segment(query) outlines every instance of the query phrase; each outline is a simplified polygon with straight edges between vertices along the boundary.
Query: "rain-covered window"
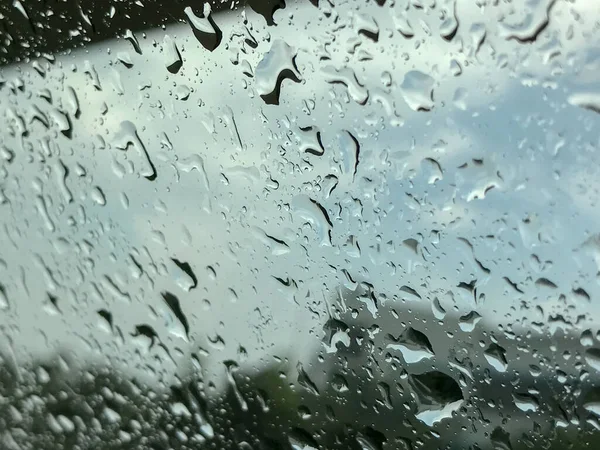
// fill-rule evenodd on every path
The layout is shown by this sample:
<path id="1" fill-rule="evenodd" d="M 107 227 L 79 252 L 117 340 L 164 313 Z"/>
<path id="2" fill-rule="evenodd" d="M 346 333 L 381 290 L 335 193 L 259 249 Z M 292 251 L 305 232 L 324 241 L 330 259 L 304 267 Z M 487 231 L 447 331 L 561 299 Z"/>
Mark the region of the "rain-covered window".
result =
<path id="1" fill-rule="evenodd" d="M 0 450 L 185 449 L 280 450 L 597 449 L 600 445 L 600 6 L 597 0 L 251 0 L 244 2 L 169 0 L 4 0 L 0 6 Z"/>

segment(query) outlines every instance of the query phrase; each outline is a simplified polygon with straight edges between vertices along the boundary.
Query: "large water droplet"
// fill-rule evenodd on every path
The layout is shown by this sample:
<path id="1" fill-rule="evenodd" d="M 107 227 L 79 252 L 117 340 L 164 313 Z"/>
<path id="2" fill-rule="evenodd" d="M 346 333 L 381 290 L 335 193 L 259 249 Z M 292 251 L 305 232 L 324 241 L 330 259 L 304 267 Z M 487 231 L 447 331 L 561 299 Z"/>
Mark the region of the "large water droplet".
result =
<path id="1" fill-rule="evenodd" d="M 431 76 L 419 71 L 413 70 L 405 74 L 401 87 L 403 96 L 407 104 L 415 111 L 428 111 L 432 109 L 434 105 L 433 98 L 433 88 L 435 81 Z"/>
<path id="2" fill-rule="evenodd" d="M 300 75 L 295 65 L 294 61 L 296 54 L 294 49 L 282 40 L 275 40 L 270 49 L 264 56 L 257 66 L 255 71 L 256 87 L 257 91 L 266 104 L 279 104 L 280 91 L 283 80 L 290 79 L 295 82 L 300 81 Z"/>
<path id="3" fill-rule="evenodd" d="M 333 226 L 325 209 L 317 202 L 305 195 L 298 195 L 292 199 L 292 206 L 296 215 L 303 220 L 309 223 L 316 231 L 322 245 L 331 245 L 331 234 Z"/>
<path id="4" fill-rule="evenodd" d="M 227 379 L 232 390 L 237 400 L 242 411 L 248 411 L 248 405 L 246 401 L 242 395 L 239 389 L 236 381 L 233 374 L 239 370 L 239 365 L 234 361 L 229 360 L 224 362 L 226 370 Z"/>
<path id="5" fill-rule="evenodd" d="M 303 387 L 309 392 L 314 395 L 319 395 L 319 391 L 315 383 L 311 380 L 309 376 L 305 370 L 301 362 L 298 362 L 297 366 L 298 376 L 298 383 Z"/>
<path id="6" fill-rule="evenodd" d="M 387 347 L 400 351 L 406 363 L 410 364 L 434 357 L 433 349 L 427 336 L 423 333 L 413 328 L 408 327 L 396 340 L 392 335 L 388 335 L 388 339 L 392 341 Z"/>
<path id="7" fill-rule="evenodd" d="M 539 406 L 539 402 L 536 397 L 530 394 L 524 393 L 513 393 L 513 399 L 515 404 L 521 411 L 526 412 L 534 412 L 538 410 Z"/>
<path id="8" fill-rule="evenodd" d="M 215 50 L 221 42 L 222 35 L 221 31 L 214 21 L 211 15 L 211 8 L 209 3 L 204 3 L 203 17 L 199 17 L 195 15 L 191 7 L 189 6 L 184 9 L 184 12 L 195 36 L 202 45 L 207 49 L 211 51 Z"/>
<path id="9" fill-rule="evenodd" d="M 176 318 L 180 326 L 180 327 L 171 327 L 171 333 L 189 342 L 189 325 L 188 320 L 186 316 L 183 312 L 180 303 L 179 299 L 174 295 L 168 292 L 164 292 L 161 294 L 163 299 L 169 308 Z"/>
<path id="10" fill-rule="evenodd" d="M 326 82 L 333 84 L 341 84 L 347 87 L 349 96 L 360 105 L 365 105 L 369 97 L 368 90 L 361 84 L 359 82 L 353 69 L 346 67 L 338 69 L 330 65 L 321 68 L 321 72 Z"/>
<path id="11" fill-rule="evenodd" d="M 595 92 L 580 92 L 572 94 L 568 97 L 568 102 L 572 105 L 600 114 L 600 94 Z"/>
<path id="12" fill-rule="evenodd" d="M 433 371 L 417 375 L 409 375 L 409 381 L 417 401 L 417 412 L 416 417 L 429 426 L 431 426 L 440 421 L 452 417 L 453 412 L 460 408 L 464 400 L 462 392 L 457 382 L 451 377 L 439 371 Z"/>
<path id="13" fill-rule="evenodd" d="M 180 52 L 178 48 L 174 39 L 167 34 L 163 39 L 163 50 L 165 61 L 165 65 L 168 71 L 174 74 L 178 72 L 182 66 L 183 62 Z"/>
<path id="14" fill-rule="evenodd" d="M 319 447 L 318 443 L 315 440 L 312 435 L 305 430 L 300 428 L 295 428 L 291 430 L 288 436 L 288 440 L 292 450 L 317 450 Z"/>
<path id="15" fill-rule="evenodd" d="M 585 355 L 585 359 L 588 365 L 594 369 L 600 372 L 600 349 L 596 348 L 591 348 L 586 350 Z"/>
<path id="16" fill-rule="evenodd" d="M 144 145 L 140 140 L 136 126 L 131 121 L 123 121 L 120 125 L 120 129 L 114 137 L 114 144 L 117 149 L 123 150 L 127 150 L 130 145 L 133 145 L 138 153 L 142 157 L 140 174 L 149 180 L 154 180 L 156 177 L 156 170 Z"/>
<path id="17" fill-rule="evenodd" d="M 506 350 L 500 346 L 496 344 L 492 344 L 485 350 L 484 355 L 489 364 L 495 369 L 500 372 L 505 372 L 508 365 L 505 354 L 506 354 Z"/>
<path id="18" fill-rule="evenodd" d="M 501 428 L 497 426 L 490 435 L 490 439 L 494 450 L 512 450 L 512 446 L 510 442 L 510 436 L 508 432 Z"/>
<path id="19" fill-rule="evenodd" d="M 482 318 L 480 314 L 479 315 L 476 311 L 472 311 L 467 314 L 460 317 L 459 320 L 459 326 L 462 331 L 467 332 L 472 332 L 477 324 Z"/>
<path id="20" fill-rule="evenodd" d="M 516 24 L 511 24 L 501 23 L 504 33 L 506 39 L 513 39 L 521 43 L 530 43 L 535 42 L 540 35 L 548 26 L 550 22 L 550 17 L 551 11 L 558 0 L 530 0 L 523 5 L 526 5 L 525 12 L 525 16 L 521 22 Z"/>
<path id="21" fill-rule="evenodd" d="M 268 25 L 275 25 L 273 18 L 274 14 L 277 10 L 285 8 L 286 4 L 284 0 L 248 0 L 248 5 L 257 13 L 264 17 Z"/>

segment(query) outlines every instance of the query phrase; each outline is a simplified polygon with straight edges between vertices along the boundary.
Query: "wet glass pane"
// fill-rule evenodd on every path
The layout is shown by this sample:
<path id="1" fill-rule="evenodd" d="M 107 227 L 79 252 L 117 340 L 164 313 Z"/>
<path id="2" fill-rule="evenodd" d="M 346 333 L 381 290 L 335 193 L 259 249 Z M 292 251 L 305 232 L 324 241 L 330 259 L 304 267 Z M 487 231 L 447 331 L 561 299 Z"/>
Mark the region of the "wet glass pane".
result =
<path id="1" fill-rule="evenodd" d="M 0 449 L 349 449 L 358 450 L 421 449 L 596 449 L 600 444 L 600 136 L 600 3 L 595 0 L 254 0 L 242 3 L 141 0 L 121 2 L 6 0 L 0 8 Z"/>

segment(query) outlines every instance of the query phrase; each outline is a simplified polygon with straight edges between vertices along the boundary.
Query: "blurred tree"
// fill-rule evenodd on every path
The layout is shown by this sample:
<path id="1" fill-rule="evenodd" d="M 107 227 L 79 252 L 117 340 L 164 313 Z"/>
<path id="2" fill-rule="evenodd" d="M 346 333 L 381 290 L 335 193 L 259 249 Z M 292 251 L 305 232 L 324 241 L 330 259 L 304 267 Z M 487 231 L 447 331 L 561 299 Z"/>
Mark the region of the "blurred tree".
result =
<path id="1" fill-rule="evenodd" d="M 470 427 L 458 428 L 459 418 L 448 419 L 435 429 L 436 433 L 415 418 L 414 387 L 405 382 L 409 375 L 402 365 L 390 371 L 391 360 L 373 338 L 377 334 L 370 314 L 355 314 L 358 309 L 368 310 L 377 299 L 371 285 L 358 283 L 355 289 L 341 288 L 329 304 L 329 318 L 325 321 L 322 349 L 315 354 L 314 360 L 300 363 L 280 358 L 265 366 L 253 370 L 225 360 L 223 372 L 229 386 L 221 393 L 203 378 L 202 371 L 189 369 L 184 376 L 169 385 L 145 385 L 115 367 L 93 365 L 79 369 L 77 362 L 59 355 L 18 368 L 7 358 L 0 361 L 0 448 L 8 450 L 45 449 L 157 449 L 240 449 L 245 450 L 312 449 L 384 450 L 389 449 L 508 449 L 517 450 L 535 448 L 574 450 L 600 448 L 600 434 L 574 426 L 563 429 L 539 424 L 527 418 L 535 433 L 516 432 L 518 421 L 502 411 L 502 405 L 480 412 L 479 416 L 470 418 L 461 413 L 463 423 L 471 423 Z M 511 374 L 497 374 L 491 378 L 478 369 L 473 371 L 475 394 L 486 402 L 495 401 L 500 387 L 510 394 Z M 546 411 L 561 411 L 562 417 L 544 416 L 545 420 L 578 420 L 574 400 L 557 396 L 552 379 L 537 384 L 547 387 L 537 395 L 547 402 Z M 420 381 L 421 396 L 429 389 L 455 389 L 445 377 L 438 374 L 429 385 Z M 501 415 L 501 421 L 488 419 L 492 413 Z M 523 375 L 521 381 L 526 386 L 530 381 Z M 450 398 L 457 393 L 445 392 Z"/>

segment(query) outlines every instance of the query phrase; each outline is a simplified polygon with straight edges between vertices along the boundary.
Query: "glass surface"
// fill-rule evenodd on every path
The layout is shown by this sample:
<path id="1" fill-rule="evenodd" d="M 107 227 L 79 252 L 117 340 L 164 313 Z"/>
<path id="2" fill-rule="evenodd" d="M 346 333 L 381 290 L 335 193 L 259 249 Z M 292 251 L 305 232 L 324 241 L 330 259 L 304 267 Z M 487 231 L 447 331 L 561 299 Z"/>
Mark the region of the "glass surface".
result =
<path id="1" fill-rule="evenodd" d="M 600 84 L 600 3 L 596 0 L 370 0 L 252 1 L 247 4 L 186 2 L 35 2 L 14 0 L 0 6 L 0 449 L 433 449 L 594 449 L 600 446 Z"/>

